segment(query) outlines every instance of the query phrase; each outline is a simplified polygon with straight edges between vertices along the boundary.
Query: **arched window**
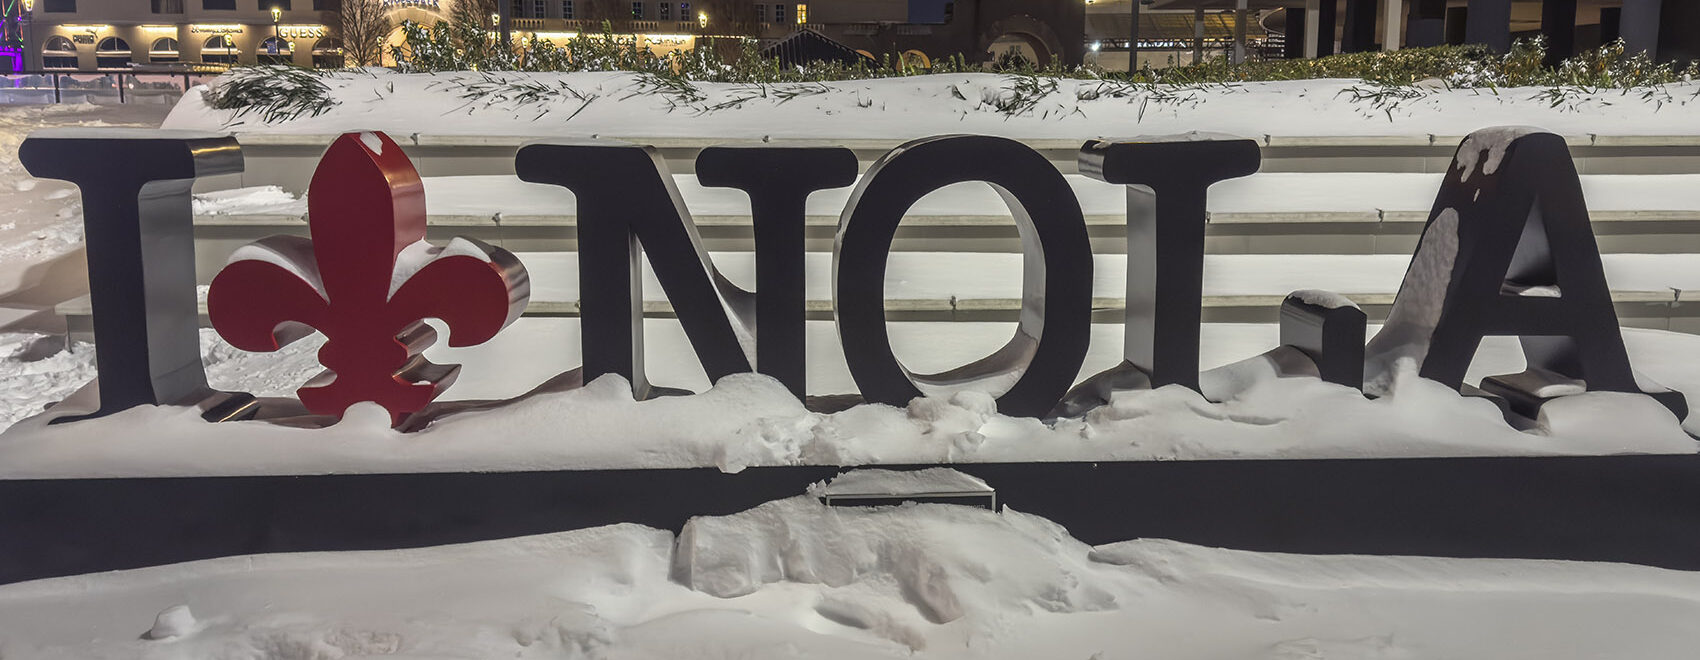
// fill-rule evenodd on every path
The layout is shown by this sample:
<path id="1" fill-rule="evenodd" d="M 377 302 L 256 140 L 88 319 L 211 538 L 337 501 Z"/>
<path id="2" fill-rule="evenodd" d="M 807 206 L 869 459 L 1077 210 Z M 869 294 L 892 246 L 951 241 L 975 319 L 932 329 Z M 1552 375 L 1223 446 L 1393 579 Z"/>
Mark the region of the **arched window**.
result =
<path id="1" fill-rule="evenodd" d="M 237 52 L 234 41 L 229 35 L 222 34 L 209 37 L 202 47 L 201 58 L 202 62 L 213 64 L 221 64 L 228 65 L 236 63 L 237 57 Z"/>
<path id="2" fill-rule="evenodd" d="M 43 46 L 42 59 L 44 69 L 74 69 L 78 68 L 76 45 L 69 39 L 60 35 L 55 35 L 46 40 Z"/>
<path id="3" fill-rule="evenodd" d="M 342 68 L 344 64 L 344 57 L 341 40 L 330 37 L 320 39 L 314 45 L 312 51 L 313 64 L 314 68 L 329 69 Z"/>
<path id="4" fill-rule="evenodd" d="M 262 41 L 257 51 L 258 59 L 261 64 L 290 64 L 292 60 L 292 46 L 291 42 L 275 37 L 269 37 Z"/>
<path id="5" fill-rule="evenodd" d="M 129 44 L 123 39 L 116 37 L 107 37 L 100 40 L 96 47 L 97 68 L 107 69 L 112 68 L 125 68 L 129 66 L 131 59 L 131 49 Z"/>
<path id="6" fill-rule="evenodd" d="M 155 40 L 149 50 L 149 62 L 180 62 L 179 43 L 175 38 L 164 37 Z"/>

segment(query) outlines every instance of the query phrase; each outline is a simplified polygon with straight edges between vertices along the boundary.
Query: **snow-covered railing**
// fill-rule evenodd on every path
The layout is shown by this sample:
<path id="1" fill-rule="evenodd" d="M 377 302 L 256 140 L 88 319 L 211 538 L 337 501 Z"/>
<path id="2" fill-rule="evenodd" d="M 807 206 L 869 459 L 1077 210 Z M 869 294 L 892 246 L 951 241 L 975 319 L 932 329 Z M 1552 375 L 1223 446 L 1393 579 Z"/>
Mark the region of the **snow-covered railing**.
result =
<path id="1" fill-rule="evenodd" d="M 1311 285 L 1339 292 L 1363 306 L 1373 320 L 1382 319 L 1393 302 L 1410 259 L 1404 255 L 1246 255 L 1207 255 L 1205 287 L 1200 302 L 1208 322 L 1269 322 L 1275 319 L 1288 292 Z M 889 257 L 885 287 L 888 318 L 942 321 L 1011 319 L 1021 310 L 1020 253 L 973 253 L 895 252 Z M 1700 265 L 1700 260 L 1689 255 L 1609 254 L 1602 257 L 1620 319 L 1634 326 L 1661 328 L 1700 322 Z M 526 316 L 578 316 L 578 258 L 575 252 L 516 252 L 530 273 L 532 293 Z M 1099 310 L 1124 309 L 1125 254 L 1096 255 L 1093 307 Z M 805 310 L 821 318 L 831 318 L 831 254 L 811 251 L 805 261 Z M 749 287 L 754 280 L 754 255 L 749 252 L 717 252 L 709 254 L 723 273 L 737 285 Z M 652 270 L 646 263 L 643 308 L 646 315 L 669 316 L 675 313 Z M 54 311 L 70 318 L 73 329 L 85 328 L 92 309 L 87 295 L 57 305 Z M 1108 315 L 1099 322 L 1120 322 Z"/>
<path id="2" fill-rule="evenodd" d="M 1262 146 L 1262 172 L 1346 172 L 1443 173 L 1463 136 L 1435 135 L 1334 136 L 1266 135 L 1250 136 Z M 1579 171 L 1585 174 L 1700 174 L 1700 135 L 1621 135 L 1603 133 L 1564 136 Z M 305 191 L 307 179 L 323 145 L 335 135 L 240 132 L 233 133 L 243 145 L 247 166 L 242 174 L 211 178 L 197 185 L 199 192 L 274 184 L 292 192 Z M 512 157 L 519 147 L 536 136 L 415 133 L 396 137 L 425 176 L 513 174 Z M 843 146 L 855 152 L 864 169 L 877 157 L 904 142 L 900 139 L 834 138 L 778 139 L 647 136 L 641 135 L 595 135 L 601 139 L 614 139 L 655 146 L 675 174 L 693 172 L 695 155 L 708 146 L 748 143 Z M 1044 155 L 1066 174 L 1076 172 L 1075 156 L 1082 139 L 1014 138 Z"/>
<path id="3" fill-rule="evenodd" d="M 1213 185 L 1207 211 L 1207 251 L 1214 253 L 1410 254 L 1444 175 L 1413 173 L 1318 172 L 1314 173 L 1265 173 Z M 560 244 L 576 227 L 576 202 L 568 191 L 522 182 L 510 175 L 425 177 L 428 222 L 527 252 Z M 1580 181 L 1604 252 L 1700 252 L 1700 198 L 1687 192 L 1700 186 L 1700 174 L 1672 175 L 1583 175 Z M 905 215 L 904 226 L 915 230 L 898 237 L 894 250 L 1007 252 L 1021 249 L 1007 208 L 988 186 L 970 183 L 946 187 L 923 198 Z M 195 202 L 207 267 L 221 263 L 235 241 L 276 233 L 298 233 L 305 230 L 306 198 L 272 186 L 205 192 Z M 730 251 L 750 250 L 750 208 L 747 198 L 737 191 L 702 186 L 694 174 L 675 174 L 673 180 L 712 249 Z M 1067 175 L 1096 242 L 1125 238 L 1124 191 L 1081 175 Z M 805 210 L 807 249 L 827 252 L 850 189 L 844 188 L 811 194 Z"/>

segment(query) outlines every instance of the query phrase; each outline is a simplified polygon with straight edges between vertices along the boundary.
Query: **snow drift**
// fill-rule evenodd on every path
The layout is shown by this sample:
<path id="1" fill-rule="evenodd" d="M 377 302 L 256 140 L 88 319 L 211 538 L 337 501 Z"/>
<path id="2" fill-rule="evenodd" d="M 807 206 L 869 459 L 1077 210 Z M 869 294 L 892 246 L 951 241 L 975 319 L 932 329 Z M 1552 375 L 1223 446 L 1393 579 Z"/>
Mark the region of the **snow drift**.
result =
<path id="1" fill-rule="evenodd" d="M 286 659 L 363 657 L 450 658 L 794 658 L 801 657 L 1285 659 L 1334 658 L 1688 658 L 1700 635 L 1690 623 L 1700 612 L 1700 575 L 1627 565 L 1541 561 L 1261 554 L 1142 539 L 1090 548 L 1047 520 L 1018 512 L 940 505 L 832 509 L 805 495 L 723 517 L 694 519 L 680 536 L 631 524 L 548 535 L 415 550 L 259 555 L 0 586 L 0 655 L 10 660 L 127 658 Z"/>

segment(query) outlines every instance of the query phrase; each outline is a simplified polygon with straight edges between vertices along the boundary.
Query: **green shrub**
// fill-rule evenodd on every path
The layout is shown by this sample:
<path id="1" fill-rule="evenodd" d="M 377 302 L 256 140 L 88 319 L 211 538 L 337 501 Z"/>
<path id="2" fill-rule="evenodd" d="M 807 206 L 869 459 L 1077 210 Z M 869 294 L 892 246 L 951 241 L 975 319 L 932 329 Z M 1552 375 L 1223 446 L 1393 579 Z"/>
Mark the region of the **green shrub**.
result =
<path id="1" fill-rule="evenodd" d="M 1700 79 L 1700 62 L 1682 70 L 1653 61 L 1643 53 L 1628 55 L 1621 39 L 1547 68 L 1545 42 L 1539 38 L 1519 40 L 1501 56 L 1479 46 L 1446 46 L 1336 55 L 1315 59 L 1250 61 L 1236 64 L 1220 58 L 1193 65 L 1110 73 L 1090 67 L 1063 67 L 1055 60 L 1041 68 L 1011 52 L 988 64 L 970 63 L 961 53 L 919 67 L 894 53 L 848 65 L 836 61 L 787 66 L 760 54 L 755 40 L 744 38 L 702 38 L 696 46 L 658 56 L 633 37 L 616 35 L 606 21 L 600 33 L 580 33 L 562 45 L 536 38 L 502 44 L 475 2 L 456 3 L 451 19 L 428 26 L 408 21 L 401 26 L 405 42 L 391 49 L 400 71 L 477 73 L 451 76 L 440 82 L 473 105 L 542 105 L 543 101 L 573 100 L 581 110 L 597 98 L 560 83 L 554 86 L 496 75 L 500 72 L 629 71 L 639 75 L 629 95 L 660 95 L 675 109 L 703 113 L 739 107 L 758 98 L 781 102 L 829 91 L 821 82 L 944 73 L 991 72 L 1006 76 L 1002 91 L 982 100 L 1009 117 L 1028 114 L 1059 90 L 1058 79 L 1094 80 L 1098 84 L 1076 86 L 1075 100 L 1114 98 L 1140 103 L 1141 117 L 1149 106 L 1205 103 L 1207 91 L 1252 82 L 1334 78 L 1360 80 L 1341 95 L 1386 114 L 1390 121 L 1401 103 L 1426 97 L 1436 88 L 1496 90 L 1503 87 L 1538 87 L 1534 96 L 1559 107 L 1596 98 L 1601 90 L 1622 90 L 1623 95 L 1659 105 L 1676 101 L 1665 86 Z M 254 113 L 268 123 L 321 114 L 336 104 L 317 72 L 284 66 L 238 68 L 220 79 L 207 97 L 212 107 L 237 110 L 236 117 Z M 738 83 L 725 100 L 709 105 L 697 82 Z"/>
<path id="2" fill-rule="evenodd" d="M 235 111 L 231 125 L 239 125 L 241 118 L 253 114 L 266 123 L 274 123 L 306 116 L 318 116 L 338 104 L 330 95 L 329 87 L 322 81 L 322 72 L 285 65 L 263 65 L 234 69 L 216 79 L 203 98 L 210 107 Z"/>

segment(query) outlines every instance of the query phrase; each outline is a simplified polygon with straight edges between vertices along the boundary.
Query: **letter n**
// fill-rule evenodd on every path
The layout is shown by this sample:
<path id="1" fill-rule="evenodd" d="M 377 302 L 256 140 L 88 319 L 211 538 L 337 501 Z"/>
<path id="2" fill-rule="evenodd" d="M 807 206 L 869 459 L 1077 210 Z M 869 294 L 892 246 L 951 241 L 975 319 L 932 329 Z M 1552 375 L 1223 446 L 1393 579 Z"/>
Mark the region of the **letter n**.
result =
<path id="1" fill-rule="evenodd" d="M 642 252 L 651 254 L 650 264 L 711 381 L 733 373 L 757 371 L 779 377 L 795 394 L 802 395 L 802 299 L 801 280 L 803 200 L 813 190 L 850 185 L 856 165 L 852 152 L 841 148 L 757 148 L 725 153 L 715 147 L 704 152 L 713 165 L 770 168 L 769 179 L 791 185 L 759 185 L 725 172 L 712 183 L 739 186 L 752 194 L 757 245 L 757 294 L 736 287 L 714 267 L 663 160 L 653 147 L 608 140 L 546 141 L 524 145 L 516 155 L 515 170 L 521 180 L 565 186 L 577 199 L 581 333 L 585 383 L 609 372 L 628 378 L 639 398 L 652 393 L 643 366 Z M 777 357 L 761 365 L 756 348 L 758 337 L 770 345 L 784 348 L 785 365 Z"/>

